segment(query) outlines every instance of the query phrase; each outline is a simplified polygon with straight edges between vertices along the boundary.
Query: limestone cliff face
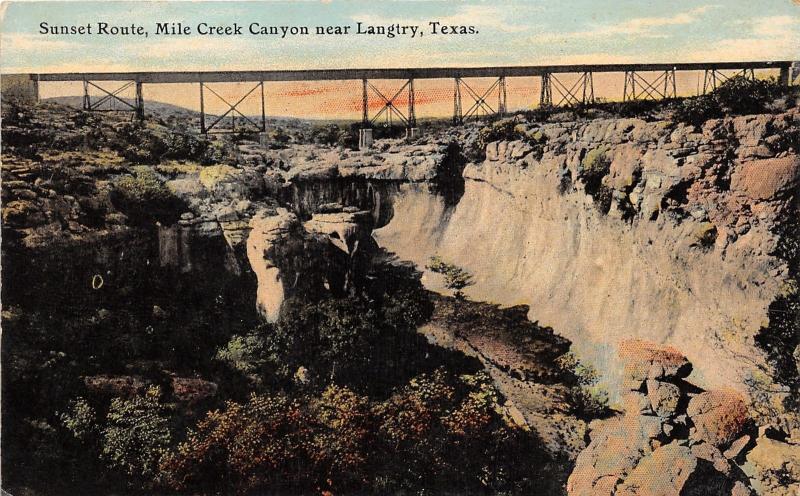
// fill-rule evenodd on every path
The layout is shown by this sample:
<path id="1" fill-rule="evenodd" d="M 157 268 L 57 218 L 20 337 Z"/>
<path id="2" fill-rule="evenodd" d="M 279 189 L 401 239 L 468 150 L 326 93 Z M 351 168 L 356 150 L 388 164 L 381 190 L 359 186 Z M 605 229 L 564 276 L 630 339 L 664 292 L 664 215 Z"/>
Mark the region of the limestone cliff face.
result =
<path id="1" fill-rule="evenodd" d="M 279 317 L 282 303 L 293 294 L 309 295 L 323 291 L 340 294 L 346 291 L 361 277 L 365 260 L 369 259 L 375 247 L 371 236 L 370 212 L 347 208 L 330 206 L 334 211 L 316 214 L 302 224 L 297 215 L 284 208 L 266 208 L 256 213 L 250 220 L 246 245 L 246 253 L 249 264 L 256 276 L 258 283 L 256 298 L 256 306 L 260 314 L 269 322 L 275 322 Z"/>
<path id="2" fill-rule="evenodd" d="M 281 305 L 285 299 L 284 281 L 280 270 L 274 261 L 270 259 L 270 252 L 277 244 L 297 230 L 299 226 L 299 221 L 295 215 L 283 209 L 278 209 L 277 214 L 273 215 L 269 212 L 260 212 L 253 217 L 250 222 L 250 231 L 247 241 L 247 257 L 251 267 L 257 278 L 258 284 L 256 299 L 256 306 L 260 314 L 269 322 L 274 322 L 278 319 Z"/>
<path id="3" fill-rule="evenodd" d="M 419 185 L 405 185 L 395 202 L 392 222 L 374 234 L 380 245 L 422 265 L 435 254 L 474 273 L 476 284 L 466 292 L 472 298 L 506 304 L 528 304 L 530 316 L 570 339 L 577 353 L 597 366 L 614 385 L 620 383 L 616 344 L 623 338 L 638 337 L 679 346 L 695 365 L 695 381 L 706 387 L 733 386 L 744 390 L 743 381 L 765 361 L 753 338 L 769 321 L 768 306 L 784 291 L 789 275 L 788 264 L 777 253 L 782 237 L 798 235 L 781 229 L 788 218 L 797 215 L 799 166 L 796 138 L 800 115 L 796 112 L 780 115 L 740 117 L 707 122 L 702 128 L 630 119 L 597 120 L 586 123 L 522 125 L 528 135 L 536 133 L 542 146 L 523 141 L 489 143 L 485 162 L 466 165 L 464 195 L 453 209 Z"/>

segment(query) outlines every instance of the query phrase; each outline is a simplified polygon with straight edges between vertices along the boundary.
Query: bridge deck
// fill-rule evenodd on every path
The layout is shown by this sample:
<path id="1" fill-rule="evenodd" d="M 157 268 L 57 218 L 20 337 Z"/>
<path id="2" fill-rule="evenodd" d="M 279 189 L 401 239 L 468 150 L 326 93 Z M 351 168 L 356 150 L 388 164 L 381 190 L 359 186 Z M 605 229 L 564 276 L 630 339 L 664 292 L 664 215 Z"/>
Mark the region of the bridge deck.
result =
<path id="1" fill-rule="evenodd" d="M 523 77 L 562 73 L 648 71 L 672 71 L 754 69 L 787 69 L 792 65 L 792 61 L 753 61 L 749 62 L 715 62 L 660 64 L 608 64 L 475 67 L 356 69 L 280 70 L 251 71 L 155 72 L 106 72 L 29 74 L 31 78 L 40 81 L 137 81 L 143 83 L 188 83 L 211 82 L 291 81 L 349 80 L 372 79 L 429 79 L 491 77 Z"/>

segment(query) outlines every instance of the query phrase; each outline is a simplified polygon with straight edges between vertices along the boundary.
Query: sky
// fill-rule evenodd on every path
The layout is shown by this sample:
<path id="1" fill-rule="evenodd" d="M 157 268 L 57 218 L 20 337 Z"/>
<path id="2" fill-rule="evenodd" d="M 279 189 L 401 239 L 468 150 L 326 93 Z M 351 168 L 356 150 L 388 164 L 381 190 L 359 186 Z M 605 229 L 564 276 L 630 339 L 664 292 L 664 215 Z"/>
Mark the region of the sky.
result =
<path id="1" fill-rule="evenodd" d="M 612 1 L 589 0 L 484 2 L 428 1 L 324 1 L 266 2 L 3 2 L 0 6 L 0 70 L 5 73 L 24 72 L 287 69 L 562 64 L 578 63 L 772 60 L 800 60 L 800 4 L 798 0 Z M 448 25 L 474 25 L 478 32 L 473 35 L 425 35 L 415 38 L 348 35 L 339 37 L 250 35 L 232 36 L 155 36 L 155 22 L 181 22 L 194 28 L 200 22 L 216 25 L 241 24 L 245 31 L 252 21 L 264 25 L 310 25 L 353 25 L 357 22 L 373 25 L 420 25 L 425 30 L 431 20 Z M 150 36 L 62 35 L 39 35 L 40 22 L 56 25 L 82 25 L 100 22 L 123 26 L 135 23 L 147 29 Z M 316 102 L 326 93 L 333 96 L 355 92 L 348 85 L 271 85 L 271 103 L 291 109 L 293 97 Z M 197 99 L 196 91 L 185 88 L 149 88 L 150 98 L 170 97 L 191 108 Z M 511 100 L 538 92 L 536 81 L 521 81 L 515 86 L 510 82 Z M 430 95 L 452 93 L 452 82 L 431 86 Z M 53 93 L 77 93 L 66 85 L 51 87 Z M 233 98 L 244 89 L 221 89 L 223 96 Z M 688 88 L 696 86 L 695 78 L 684 78 L 680 83 Z M 599 86 L 616 89 L 616 82 L 610 81 Z M 346 101 L 341 108 L 354 107 Z M 394 86 L 387 82 L 386 92 Z"/>

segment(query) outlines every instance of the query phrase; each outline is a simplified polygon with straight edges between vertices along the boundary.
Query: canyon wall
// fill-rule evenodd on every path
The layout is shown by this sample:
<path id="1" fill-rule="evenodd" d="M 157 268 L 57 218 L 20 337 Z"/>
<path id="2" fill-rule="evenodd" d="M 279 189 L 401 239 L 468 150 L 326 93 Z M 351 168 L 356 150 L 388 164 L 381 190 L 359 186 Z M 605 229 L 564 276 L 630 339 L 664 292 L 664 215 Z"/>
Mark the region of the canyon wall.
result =
<path id="1" fill-rule="evenodd" d="M 695 365 L 694 379 L 706 387 L 732 386 L 744 390 L 744 381 L 765 363 L 754 337 L 769 321 L 768 306 L 786 290 L 790 277 L 788 264 L 779 254 L 779 245 L 795 233 L 784 226 L 797 212 L 800 160 L 794 150 L 799 116 L 798 112 L 774 116 L 754 116 L 708 121 L 702 128 L 630 119 L 599 120 L 586 123 L 517 124 L 516 135 L 536 138 L 489 143 L 484 162 L 468 164 L 463 172 L 466 192 L 455 207 L 447 207 L 441 197 L 430 194 L 426 185 L 406 184 L 395 201 L 393 220 L 374 234 L 379 244 L 422 266 L 433 254 L 473 272 L 476 284 L 466 290 L 470 298 L 510 305 L 529 304 L 529 317 L 551 327 L 572 341 L 575 352 L 596 366 L 613 385 L 619 383 L 616 343 L 631 336 L 679 346 Z M 433 288 L 440 284 L 431 273 L 423 279 Z"/>

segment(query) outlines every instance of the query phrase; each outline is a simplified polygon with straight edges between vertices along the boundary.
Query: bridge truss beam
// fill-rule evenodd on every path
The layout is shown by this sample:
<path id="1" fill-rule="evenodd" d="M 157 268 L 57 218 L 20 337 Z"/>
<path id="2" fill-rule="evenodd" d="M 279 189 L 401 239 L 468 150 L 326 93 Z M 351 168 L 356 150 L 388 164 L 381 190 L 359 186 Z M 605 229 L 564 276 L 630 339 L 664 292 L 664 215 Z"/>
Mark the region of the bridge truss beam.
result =
<path id="1" fill-rule="evenodd" d="M 266 114 L 265 103 L 264 82 L 261 81 L 257 83 L 238 100 L 234 103 L 230 102 L 209 86 L 208 83 L 200 82 L 200 127 L 202 135 L 213 131 L 216 133 L 236 133 L 236 113 L 246 123 L 251 125 L 254 131 L 261 132 L 266 132 Z M 223 102 L 228 107 L 226 111 L 214 119 L 210 124 L 206 125 L 205 99 L 204 92 L 206 89 L 213 95 Z M 261 120 L 260 124 L 255 122 L 248 116 L 241 112 L 238 107 L 256 90 L 260 90 L 260 100 Z M 217 127 L 219 123 L 229 115 L 231 115 L 231 121 L 232 125 L 230 130 L 224 130 Z M 239 130 L 248 130 L 245 126 Z"/>
<path id="2" fill-rule="evenodd" d="M 671 69 L 657 73 L 654 78 L 649 80 L 638 71 L 626 71 L 624 77 L 624 88 L 623 101 L 650 100 L 668 99 L 677 97 L 675 70 Z"/>
<path id="3" fill-rule="evenodd" d="M 481 93 L 477 91 L 461 78 L 454 78 L 454 106 L 453 123 L 457 125 L 462 123 L 472 117 L 476 119 L 481 115 L 487 116 L 492 115 L 504 116 L 507 111 L 507 101 L 506 78 L 502 76 L 496 79 L 486 90 Z M 466 91 L 466 93 L 473 101 L 472 105 L 465 111 L 463 111 L 462 92 L 462 86 Z M 492 107 L 487 101 L 495 90 L 497 91 L 497 108 Z"/>
<path id="4" fill-rule="evenodd" d="M 126 82 L 121 86 L 114 90 L 109 90 L 90 80 L 84 78 L 83 83 L 83 99 L 82 104 L 83 110 L 88 111 L 106 112 L 115 111 L 133 111 L 138 119 L 144 119 L 144 104 L 142 92 L 142 82 L 134 80 Z M 121 97 L 120 94 L 131 87 L 135 87 L 135 96 L 133 104 Z M 104 95 L 93 102 L 89 91 L 91 87 L 100 90 Z M 106 104 L 111 104 L 113 108 L 101 108 Z M 124 106 L 120 109 L 115 107 L 118 102 Z"/>
<path id="5" fill-rule="evenodd" d="M 362 128 L 366 129 L 374 126 L 381 118 L 385 118 L 385 123 L 388 127 L 394 124 L 393 118 L 395 118 L 407 129 L 416 128 L 415 92 L 414 85 L 414 78 L 408 80 L 389 98 L 367 79 L 362 79 Z M 370 93 L 379 98 L 383 104 L 381 108 L 374 116 L 370 117 L 369 108 L 369 99 Z M 403 112 L 395 103 L 405 91 L 407 95 L 407 111 Z"/>
<path id="6" fill-rule="evenodd" d="M 706 94 L 711 91 L 715 90 L 719 85 L 732 78 L 740 76 L 750 79 L 754 81 L 755 79 L 754 69 L 743 69 L 734 73 L 733 75 L 726 75 L 719 70 L 715 69 L 706 69 L 704 72 L 704 78 L 702 94 Z M 783 69 L 781 69 L 781 74 L 783 73 Z"/>
<path id="7" fill-rule="evenodd" d="M 594 102 L 593 78 L 593 73 L 589 71 L 585 71 L 580 74 L 578 79 L 573 84 L 569 86 L 557 78 L 556 74 L 546 73 L 541 76 L 540 106 L 547 107 L 552 106 L 575 106 L 581 104 L 588 104 Z M 554 105 L 553 95 L 554 90 L 559 101 Z"/>

